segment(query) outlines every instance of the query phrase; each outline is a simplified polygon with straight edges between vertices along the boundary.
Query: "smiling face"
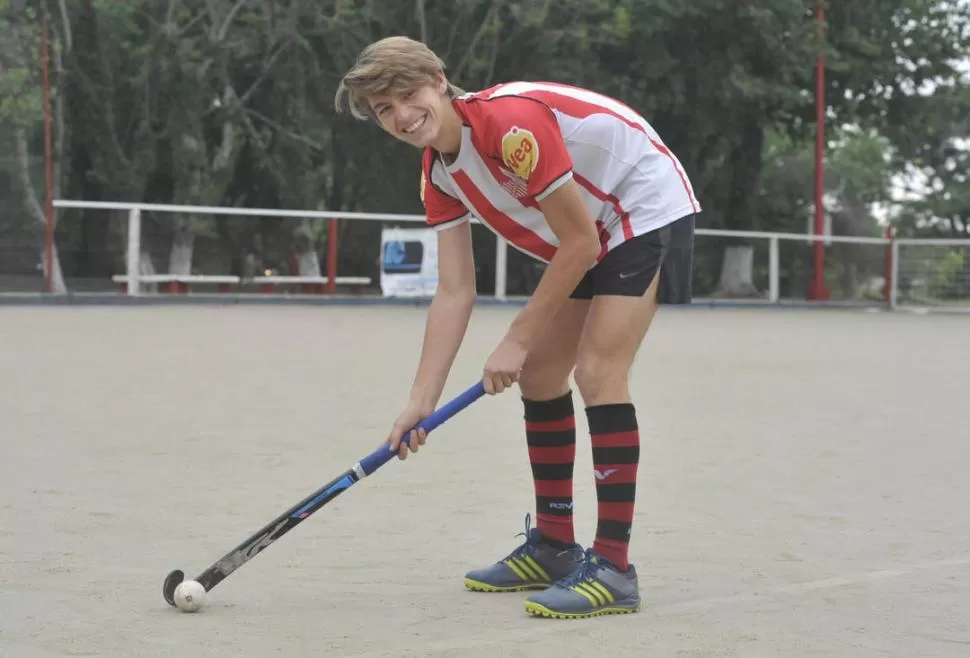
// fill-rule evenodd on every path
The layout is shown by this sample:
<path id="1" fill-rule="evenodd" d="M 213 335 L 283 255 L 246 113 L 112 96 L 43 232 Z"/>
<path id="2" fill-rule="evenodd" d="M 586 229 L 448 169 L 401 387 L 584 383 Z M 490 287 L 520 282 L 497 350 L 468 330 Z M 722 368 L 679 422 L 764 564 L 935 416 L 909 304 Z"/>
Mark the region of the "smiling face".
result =
<path id="1" fill-rule="evenodd" d="M 335 103 L 339 112 L 345 99 L 352 114 L 359 119 L 374 118 L 385 131 L 399 140 L 419 148 L 432 147 L 443 153 L 456 153 L 460 145 L 461 133 L 461 122 L 450 101 L 463 92 L 446 80 L 443 61 L 424 44 L 405 37 L 389 37 L 368 46 L 362 51 L 355 64 L 342 80 L 336 95 Z"/>
<path id="2" fill-rule="evenodd" d="M 447 83 L 443 75 L 439 74 L 432 83 L 394 93 L 377 94 L 368 98 L 368 103 L 375 118 L 385 131 L 400 140 L 419 148 L 430 146 L 444 152 L 457 151 L 455 129 L 457 118 L 451 106 L 451 100 L 447 93 Z"/>

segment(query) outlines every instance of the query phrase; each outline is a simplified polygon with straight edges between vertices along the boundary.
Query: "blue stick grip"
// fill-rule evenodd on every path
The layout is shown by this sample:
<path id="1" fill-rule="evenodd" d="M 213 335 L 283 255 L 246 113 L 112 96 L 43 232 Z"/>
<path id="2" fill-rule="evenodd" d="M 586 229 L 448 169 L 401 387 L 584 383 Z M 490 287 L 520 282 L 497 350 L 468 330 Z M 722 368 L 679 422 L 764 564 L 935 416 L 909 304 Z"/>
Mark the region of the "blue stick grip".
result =
<path id="1" fill-rule="evenodd" d="M 414 429 L 423 429 L 428 433 L 442 424 L 484 395 L 484 384 L 480 381 L 462 393 L 421 421 Z M 373 452 L 361 460 L 359 463 L 365 474 L 370 475 L 398 454 L 389 450 L 388 444 L 384 443 Z M 409 439 L 409 432 L 402 438 L 402 443 L 407 444 Z"/>

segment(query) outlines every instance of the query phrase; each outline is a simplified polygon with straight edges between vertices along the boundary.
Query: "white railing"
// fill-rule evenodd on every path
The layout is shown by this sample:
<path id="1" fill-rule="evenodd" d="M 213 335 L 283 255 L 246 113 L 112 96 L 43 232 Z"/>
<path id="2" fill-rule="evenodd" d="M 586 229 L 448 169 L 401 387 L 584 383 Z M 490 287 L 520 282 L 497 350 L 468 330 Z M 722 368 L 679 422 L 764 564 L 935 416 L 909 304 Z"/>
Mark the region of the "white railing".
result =
<path id="1" fill-rule="evenodd" d="M 336 220 L 378 221 L 388 223 L 424 223 L 424 215 L 405 214 L 225 207 L 118 202 L 82 201 L 59 199 L 52 204 L 58 209 L 90 209 L 127 212 L 128 223 L 126 260 L 128 275 L 128 295 L 140 295 L 141 220 L 143 212 L 174 213 L 185 215 L 209 215 L 268 218 L 299 218 L 331 221 L 331 227 L 336 228 Z M 896 308 L 899 303 L 900 249 L 911 245 L 951 247 L 970 249 L 970 240 L 943 240 L 897 239 L 889 237 L 864 237 L 754 231 L 719 230 L 699 228 L 696 232 L 699 237 L 705 236 L 753 241 L 768 241 L 768 259 L 767 294 L 759 297 L 768 303 L 781 302 L 781 281 L 782 265 L 780 246 L 783 242 L 796 242 L 806 246 L 822 239 L 827 247 L 839 243 L 869 245 L 885 250 L 883 273 L 890 283 L 884 295 L 885 302 L 891 308 Z M 502 300 L 507 299 L 507 272 L 508 255 L 506 242 L 496 240 L 495 298 Z M 327 264 L 327 275 L 331 281 L 337 277 L 336 262 L 336 239 L 328 247 L 333 250 Z"/>
<path id="2" fill-rule="evenodd" d="M 931 307 L 970 308 L 970 239 L 945 239 L 922 238 L 918 239 L 897 239 L 892 242 L 890 262 L 892 271 L 889 304 L 894 309 L 901 305 Z"/>

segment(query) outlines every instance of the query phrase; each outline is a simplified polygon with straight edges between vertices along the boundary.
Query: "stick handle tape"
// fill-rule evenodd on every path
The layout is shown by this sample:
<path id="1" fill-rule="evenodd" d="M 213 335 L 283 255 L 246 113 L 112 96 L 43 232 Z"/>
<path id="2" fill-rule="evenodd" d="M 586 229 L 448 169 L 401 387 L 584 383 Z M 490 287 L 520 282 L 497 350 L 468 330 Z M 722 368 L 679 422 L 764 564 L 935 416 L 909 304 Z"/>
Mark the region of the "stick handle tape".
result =
<path id="1" fill-rule="evenodd" d="M 485 394 L 483 382 L 479 381 L 443 406 L 421 421 L 414 429 L 423 429 L 428 433 L 442 424 Z M 389 451 L 387 442 L 382 444 L 358 463 L 365 474 L 369 475 L 396 456 L 396 452 Z M 408 443 L 410 431 L 402 438 L 402 443 Z"/>

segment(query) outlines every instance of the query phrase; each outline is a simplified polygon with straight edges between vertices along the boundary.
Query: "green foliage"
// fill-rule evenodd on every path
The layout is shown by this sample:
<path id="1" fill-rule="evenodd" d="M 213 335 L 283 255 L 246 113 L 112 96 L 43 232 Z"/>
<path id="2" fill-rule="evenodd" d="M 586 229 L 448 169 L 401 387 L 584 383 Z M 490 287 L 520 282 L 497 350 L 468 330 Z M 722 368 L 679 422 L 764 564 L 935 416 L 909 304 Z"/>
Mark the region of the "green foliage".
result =
<path id="1" fill-rule="evenodd" d="M 451 78 L 469 91 L 507 80 L 552 80 L 588 86 L 616 97 L 645 114 L 684 164 L 704 207 L 701 226 L 803 231 L 813 208 L 816 56 L 825 54 L 828 109 L 825 189 L 835 200 L 837 227 L 862 235 L 879 232 L 871 208 L 888 201 L 891 178 L 903 170 L 919 171 L 931 193 L 904 205 L 897 220 L 902 231 L 948 234 L 970 231 L 970 187 L 967 183 L 970 96 L 953 63 L 970 55 L 970 10 L 965 3 L 928 3 L 921 0 L 844 0 L 827 3 L 825 41 L 821 39 L 812 1 L 766 0 L 757 3 L 706 0 L 283 0 L 277 2 L 96 0 L 68 4 L 68 25 L 56 14 L 54 46 L 63 52 L 67 82 L 57 90 L 66 102 L 72 159 L 64 164 L 74 197 L 419 213 L 417 152 L 385 136 L 377 125 L 333 114 L 332 97 L 341 76 L 367 42 L 397 33 L 425 39 L 446 61 Z M 37 20 L 30 12 L 12 13 L 10 0 L 0 0 L 0 122 L 38 132 L 40 117 Z M 344 246 L 367 243 L 378 226 L 350 223 L 342 237 Z M 220 225 L 222 232 L 243 245 L 257 236 Z M 371 264 L 372 254 L 362 250 L 357 262 Z M 64 48 L 67 29 L 73 35 L 73 50 Z"/>
<path id="2" fill-rule="evenodd" d="M 42 96 L 29 69 L 22 67 L 16 68 L 6 68 L 0 76 L 0 120 L 12 125 L 26 128 L 36 125 L 36 118 L 43 113 Z"/>
<path id="3" fill-rule="evenodd" d="M 897 150 L 895 161 L 898 168 L 907 172 L 907 178 L 920 193 L 918 198 L 905 204 L 897 221 L 897 225 L 902 235 L 928 235 L 938 237 L 970 237 L 970 124 L 970 89 L 966 86 L 955 85 L 941 88 L 933 97 L 914 97 L 910 106 L 909 129 L 898 128 L 894 133 Z"/>
<path id="4" fill-rule="evenodd" d="M 889 160 L 889 143 L 887 139 L 872 133 L 846 132 L 838 144 L 832 148 L 828 164 L 839 191 L 839 196 L 850 200 L 856 204 L 864 206 L 886 203 L 889 199 L 892 172 Z"/>
<path id="5" fill-rule="evenodd" d="M 43 115 L 42 92 L 40 69 L 40 25 L 36 11 L 30 8 L 16 13 L 10 0 L 0 0 L 0 124 L 29 132 L 39 125 Z"/>
<path id="6" fill-rule="evenodd" d="M 954 249 L 947 252 L 945 257 L 938 263 L 936 271 L 930 283 L 930 292 L 933 297 L 943 299 L 950 297 L 959 298 L 965 296 L 970 283 L 961 279 L 966 268 L 964 251 Z"/>

